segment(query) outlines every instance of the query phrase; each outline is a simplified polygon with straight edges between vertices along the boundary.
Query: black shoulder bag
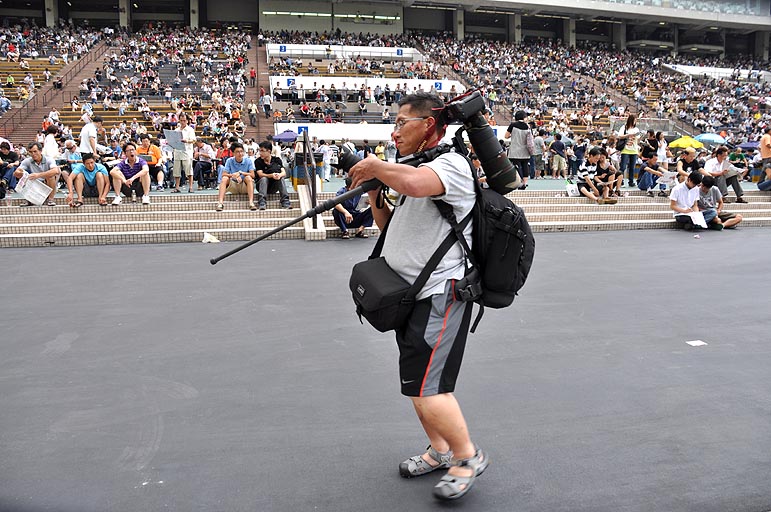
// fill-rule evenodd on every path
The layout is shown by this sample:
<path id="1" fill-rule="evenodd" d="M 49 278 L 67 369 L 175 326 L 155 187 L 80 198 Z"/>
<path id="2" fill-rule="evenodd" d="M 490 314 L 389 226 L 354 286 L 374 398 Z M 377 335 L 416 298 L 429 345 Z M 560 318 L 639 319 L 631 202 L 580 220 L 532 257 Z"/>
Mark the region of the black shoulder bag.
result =
<path id="1" fill-rule="evenodd" d="M 448 235 L 435 251 L 412 285 L 407 282 L 388 265 L 384 257 L 380 256 L 389 224 L 394 212 L 380 235 L 369 259 L 354 265 L 350 279 L 349 285 L 360 321 L 362 316 L 378 331 L 385 332 L 402 328 L 414 308 L 416 296 L 425 285 L 431 274 L 448 251 L 457 241 L 455 230 L 451 230 Z M 470 214 L 458 226 L 462 230 L 471 220 Z"/>

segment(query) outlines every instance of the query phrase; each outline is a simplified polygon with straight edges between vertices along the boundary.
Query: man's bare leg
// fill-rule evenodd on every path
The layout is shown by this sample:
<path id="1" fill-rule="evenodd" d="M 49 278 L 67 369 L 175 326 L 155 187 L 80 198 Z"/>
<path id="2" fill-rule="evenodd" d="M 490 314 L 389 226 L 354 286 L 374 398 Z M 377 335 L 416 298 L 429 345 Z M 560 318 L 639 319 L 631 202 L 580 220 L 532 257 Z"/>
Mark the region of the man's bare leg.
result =
<path id="1" fill-rule="evenodd" d="M 474 456 L 476 452 L 475 446 L 471 441 L 466 423 L 459 405 L 452 392 L 425 397 L 411 397 L 417 415 L 434 449 L 442 453 L 452 450 L 454 459 L 466 459 Z M 466 467 L 451 466 L 447 474 L 462 477 L 470 477 L 474 470 Z M 423 457 L 426 462 L 431 463 L 431 459 L 425 453 Z"/>

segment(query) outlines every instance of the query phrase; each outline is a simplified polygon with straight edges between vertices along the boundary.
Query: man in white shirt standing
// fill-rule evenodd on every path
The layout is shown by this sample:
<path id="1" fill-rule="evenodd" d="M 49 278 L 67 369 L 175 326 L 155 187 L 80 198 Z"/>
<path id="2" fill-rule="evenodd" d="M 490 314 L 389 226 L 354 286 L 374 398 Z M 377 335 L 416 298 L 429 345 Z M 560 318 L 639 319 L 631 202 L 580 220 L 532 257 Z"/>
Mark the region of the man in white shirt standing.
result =
<path id="1" fill-rule="evenodd" d="M 702 175 L 698 172 L 691 172 L 684 182 L 680 183 L 673 188 L 670 194 L 670 207 L 673 211 L 674 218 L 678 224 L 682 224 L 685 229 L 689 231 L 696 227 L 690 214 L 694 212 L 699 212 L 698 202 L 700 195 L 700 190 L 699 186 L 702 180 Z M 715 210 L 702 211 L 705 223 L 709 224 L 717 214 Z"/>
<path id="2" fill-rule="evenodd" d="M 103 119 L 99 116 L 94 116 L 91 121 L 85 124 L 81 130 L 80 135 L 80 139 L 79 152 L 82 154 L 89 153 L 95 155 L 95 156 L 99 154 L 98 149 L 98 134 L 102 127 Z"/>
<path id="3" fill-rule="evenodd" d="M 174 149 L 173 154 L 173 174 L 175 182 L 175 188 L 170 192 L 175 193 L 180 192 L 181 175 L 184 170 L 189 185 L 188 192 L 194 194 L 193 185 L 193 169 L 192 165 L 193 159 L 193 145 L 196 140 L 195 130 L 188 125 L 188 118 L 186 114 L 180 114 L 178 121 L 178 125 L 175 130 L 182 133 L 182 141 L 185 146 L 185 150 Z"/>
<path id="4" fill-rule="evenodd" d="M 724 202 L 728 194 L 727 184 L 730 183 L 737 197 L 736 203 L 748 203 L 743 197 L 744 192 L 741 186 L 740 180 L 743 170 L 731 164 L 728 158 L 728 149 L 724 146 L 720 146 L 715 152 L 715 156 L 706 160 L 702 174 L 715 177 L 715 184 L 720 190 L 723 196 Z"/>

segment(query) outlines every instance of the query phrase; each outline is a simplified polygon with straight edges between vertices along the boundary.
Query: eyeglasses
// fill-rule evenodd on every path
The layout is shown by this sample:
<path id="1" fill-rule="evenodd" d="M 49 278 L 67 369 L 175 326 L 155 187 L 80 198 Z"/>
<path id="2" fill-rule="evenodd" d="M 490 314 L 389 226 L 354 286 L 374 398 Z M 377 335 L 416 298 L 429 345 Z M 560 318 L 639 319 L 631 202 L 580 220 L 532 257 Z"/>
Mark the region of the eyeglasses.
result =
<path id="1" fill-rule="evenodd" d="M 413 118 L 408 118 L 402 119 L 396 122 L 394 126 L 394 132 L 400 131 L 405 125 L 406 123 L 417 120 L 424 120 L 428 118 L 426 117 L 411 117 Z"/>

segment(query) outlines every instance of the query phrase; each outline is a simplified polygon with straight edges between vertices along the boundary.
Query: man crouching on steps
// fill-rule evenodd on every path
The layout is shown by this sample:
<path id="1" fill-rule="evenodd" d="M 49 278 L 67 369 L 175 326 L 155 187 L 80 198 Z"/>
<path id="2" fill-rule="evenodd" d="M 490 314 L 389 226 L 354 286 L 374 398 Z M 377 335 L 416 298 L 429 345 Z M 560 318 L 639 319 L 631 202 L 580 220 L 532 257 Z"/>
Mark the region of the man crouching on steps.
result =
<path id="1" fill-rule="evenodd" d="M 396 331 L 402 394 L 410 398 L 431 445 L 425 453 L 411 457 L 399 465 L 399 472 L 404 477 L 419 476 L 438 469 L 449 468 L 447 473 L 433 489 L 437 499 L 450 500 L 464 496 L 488 465 L 487 455 L 472 442 L 460 407 L 453 394 L 463 355 L 473 304 L 457 301 L 454 296 L 454 282 L 464 277 L 464 258 L 460 244 L 456 243 L 446 254 L 419 294 L 413 311 L 403 327 Z M 369 179 L 377 179 L 402 196 L 393 211 L 385 202 L 379 208 L 377 199 L 380 189 L 369 192 L 375 222 L 382 230 L 391 217 L 382 253 L 389 266 L 409 283 L 413 283 L 439 245 L 449 234 L 451 228 L 432 201 L 441 199 L 452 206 L 457 219 L 464 219 L 475 204 L 475 190 L 469 163 L 462 155 L 450 152 L 418 167 L 382 161 L 372 154 L 354 166 L 350 173 L 354 189 Z M 409 155 L 437 146 L 447 127 L 439 122 L 444 103 L 437 95 L 419 92 L 401 98 L 392 136 L 400 155 Z M 471 222 L 464 230 L 465 238 L 471 243 Z"/>

